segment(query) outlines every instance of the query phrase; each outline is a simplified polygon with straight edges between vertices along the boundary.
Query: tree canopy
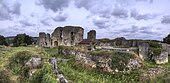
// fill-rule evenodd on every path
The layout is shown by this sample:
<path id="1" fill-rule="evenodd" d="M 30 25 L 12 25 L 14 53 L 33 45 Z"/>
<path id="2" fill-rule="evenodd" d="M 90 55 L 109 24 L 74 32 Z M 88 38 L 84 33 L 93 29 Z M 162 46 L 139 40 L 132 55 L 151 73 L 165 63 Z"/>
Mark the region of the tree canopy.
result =
<path id="1" fill-rule="evenodd" d="M 0 35 L 0 45 L 7 45 L 6 40 L 4 36 Z"/>
<path id="2" fill-rule="evenodd" d="M 26 46 L 32 44 L 33 40 L 32 37 L 28 36 L 30 35 L 22 34 L 18 34 L 14 39 L 14 43 L 13 41 L 15 47 L 16 46 Z"/>
<path id="3" fill-rule="evenodd" d="M 163 42 L 170 44 L 170 33 L 168 36 L 163 39 Z"/>

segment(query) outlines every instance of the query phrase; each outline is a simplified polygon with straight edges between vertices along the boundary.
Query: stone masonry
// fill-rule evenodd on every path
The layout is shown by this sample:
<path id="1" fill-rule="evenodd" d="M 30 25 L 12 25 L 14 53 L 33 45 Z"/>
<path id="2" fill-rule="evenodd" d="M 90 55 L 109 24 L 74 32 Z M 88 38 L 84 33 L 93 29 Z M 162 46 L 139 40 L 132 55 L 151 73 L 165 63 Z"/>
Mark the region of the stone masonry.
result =
<path id="1" fill-rule="evenodd" d="M 94 30 L 90 30 L 87 34 L 87 36 L 88 34 L 87 39 L 91 41 L 95 41 L 96 39 L 96 31 Z"/>
<path id="2" fill-rule="evenodd" d="M 43 32 L 40 32 L 39 35 L 38 41 L 38 45 L 41 47 L 50 47 L 51 45 L 51 41 L 50 34 L 47 33 L 47 34 Z"/>
<path id="3" fill-rule="evenodd" d="M 66 26 L 64 27 L 57 27 L 52 34 L 52 46 L 56 46 L 60 45 L 67 46 L 72 46 L 76 45 L 83 40 L 84 29 L 82 27 L 74 26 Z"/>

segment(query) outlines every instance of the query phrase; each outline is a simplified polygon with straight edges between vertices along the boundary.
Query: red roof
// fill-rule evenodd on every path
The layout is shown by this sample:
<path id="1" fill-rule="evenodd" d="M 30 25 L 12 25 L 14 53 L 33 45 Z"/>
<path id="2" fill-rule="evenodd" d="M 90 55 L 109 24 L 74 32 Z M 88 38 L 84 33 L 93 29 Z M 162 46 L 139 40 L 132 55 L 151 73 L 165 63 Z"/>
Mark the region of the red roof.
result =
<path id="1" fill-rule="evenodd" d="M 87 39 L 83 39 L 79 44 L 90 44 L 91 42 L 91 41 Z"/>

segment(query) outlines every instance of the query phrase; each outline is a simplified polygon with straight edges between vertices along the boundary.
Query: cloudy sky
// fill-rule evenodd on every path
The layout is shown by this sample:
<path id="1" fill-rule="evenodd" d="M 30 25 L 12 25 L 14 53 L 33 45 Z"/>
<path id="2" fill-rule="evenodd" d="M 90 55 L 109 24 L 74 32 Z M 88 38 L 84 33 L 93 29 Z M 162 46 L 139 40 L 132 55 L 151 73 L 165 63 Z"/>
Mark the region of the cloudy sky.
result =
<path id="1" fill-rule="evenodd" d="M 42 32 L 52 33 L 55 28 L 59 26 L 73 25 L 74 26 L 82 26 L 85 31 L 85 38 L 87 32 L 92 29 L 97 30 L 97 38 L 105 38 L 105 37 L 109 38 L 124 37 L 128 39 L 149 39 L 162 40 L 163 37 L 167 36 L 170 32 L 170 0 L 0 0 L 0 35 L 9 36 L 14 36 L 19 33 L 25 33 L 32 36 L 38 36 L 38 33 L 44 31 Z"/>

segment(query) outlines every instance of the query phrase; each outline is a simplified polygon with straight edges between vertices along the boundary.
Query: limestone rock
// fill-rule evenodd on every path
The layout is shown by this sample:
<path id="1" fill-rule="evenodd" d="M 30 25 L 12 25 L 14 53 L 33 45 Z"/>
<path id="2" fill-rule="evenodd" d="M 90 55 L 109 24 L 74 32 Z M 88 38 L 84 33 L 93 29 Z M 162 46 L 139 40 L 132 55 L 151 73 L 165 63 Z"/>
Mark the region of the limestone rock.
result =
<path id="1" fill-rule="evenodd" d="M 32 69 L 38 68 L 41 67 L 42 63 L 41 58 L 39 57 L 33 57 L 26 63 L 26 67 L 27 66 Z"/>
<path id="2" fill-rule="evenodd" d="M 139 59 L 130 59 L 129 62 L 126 67 L 128 70 L 133 70 L 141 68 L 143 65 L 142 61 Z"/>
<path id="3" fill-rule="evenodd" d="M 161 52 L 161 54 L 160 55 L 155 57 L 154 59 L 157 65 L 158 64 L 163 64 L 168 63 L 168 52 Z"/>
<path id="4" fill-rule="evenodd" d="M 149 80 L 156 77 L 157 76 L 166 72 L 167 71 L 163 68 L 159 67 L 157 68 L 151 68 L 145 71 L 142 72 L 144 72 L 140 77 L 140 81 L 145 83 L 147 82 L 143 82 Z"/>

